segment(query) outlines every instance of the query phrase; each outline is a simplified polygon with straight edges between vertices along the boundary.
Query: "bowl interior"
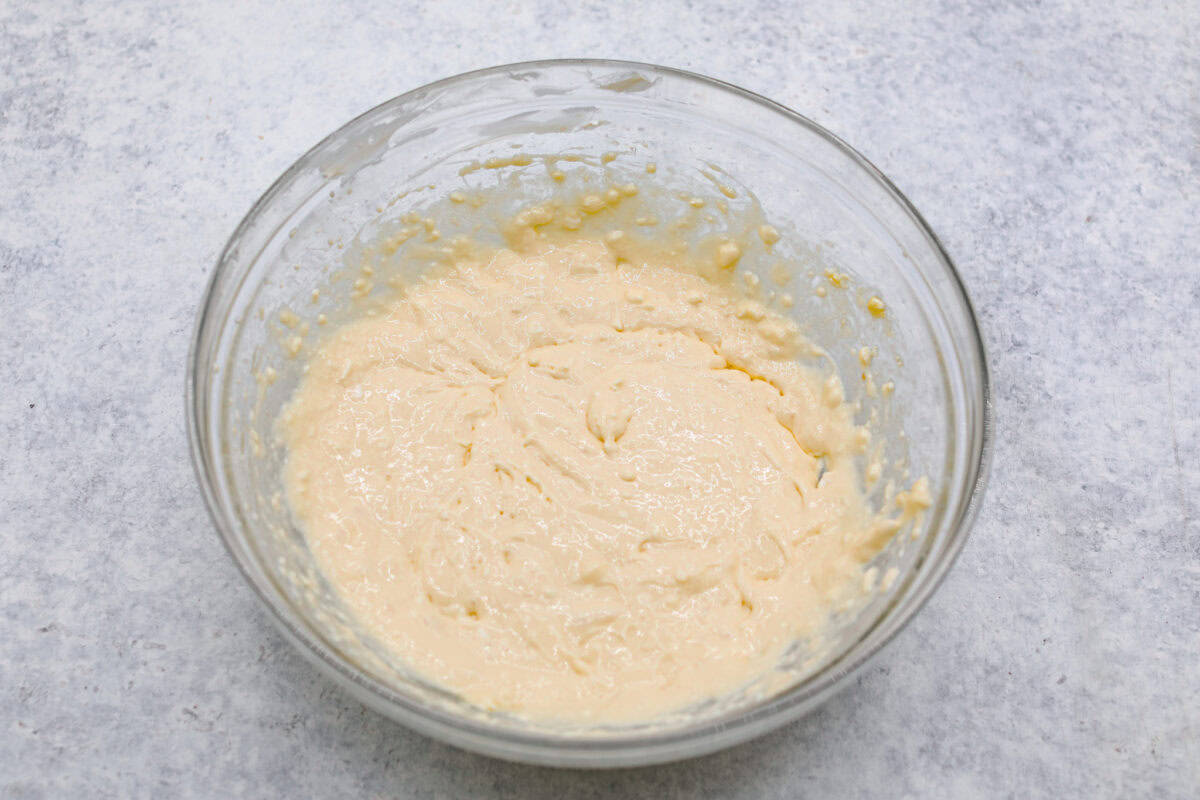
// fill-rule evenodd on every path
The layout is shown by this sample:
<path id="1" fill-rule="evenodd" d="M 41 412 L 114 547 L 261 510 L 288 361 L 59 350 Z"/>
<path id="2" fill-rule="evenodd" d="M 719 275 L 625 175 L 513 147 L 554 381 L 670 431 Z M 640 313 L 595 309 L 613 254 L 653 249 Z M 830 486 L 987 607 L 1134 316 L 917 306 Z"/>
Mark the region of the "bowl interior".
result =
<path id="1" fill-rule="evenodd" d="M 952 268 L 923 222 L 882 176 L 829 134 L 782 108 L 731 87 L 661 68 L 605 62 L 557 62 L 497 68 L 431 85 L 377 107 L 328 138 L 290 169 L 251 211 L 222 256 L 198 327 L 193 366 L 193 427 L 202 483 L 219 526 L 237 562 L 294 639 L 369 704 L 424 731 L 495 755 L 554 763 L 641 763 L 712 749 L 784 721 L 818 701 L 916 611 L 961 545 L 985 451 L 986 373 L 972 313 Z M 387 292 L 386 280 L 364 281 L 349 266 L 362 262 L 363 248 L 398 229 L 412 213 L 435 217 L 443 234 L 490 235 L 480 215 L 446 199 L 455 191 L 490 196 L 488 212 L 495 221 L 541 198 L 627 182 L 651 187 L 638 201 L 661 212 L 684 197 L 699 197 L 719 212 L 689 235 L 699 237 L 764 220 L 783 236 L 771 250 L 754 238 L 738 269 L 791 316 L 831 356 L 862 422 L 869 424 L 882 451 L 883 474 L 869 486 L 871 503 L 882 509 L 918 476 L 929 478 L 934 504 L 914 531 L 903 531 L 876 559 L 878 582 L 864 602 L 841 613 L 822 648 L 796 647 L 787 665 L 789 677 L 651 723 L 588 729 L 542 726 L 472 707 L 409 672 L 359 628 L 317 568 L 284 500 L 280 470 L 285 456 L 272 425 L 302 375 L 304 358 L 291 357 L 358 304 Z M 414 279 L 428 263 L 401 250 L 387 267 Z M 867 309 L 870 297 L 884 298 L 887 311 L 881 319 Z M 869 370 L 862 362 L 863 347 L 872 353 Z"/>

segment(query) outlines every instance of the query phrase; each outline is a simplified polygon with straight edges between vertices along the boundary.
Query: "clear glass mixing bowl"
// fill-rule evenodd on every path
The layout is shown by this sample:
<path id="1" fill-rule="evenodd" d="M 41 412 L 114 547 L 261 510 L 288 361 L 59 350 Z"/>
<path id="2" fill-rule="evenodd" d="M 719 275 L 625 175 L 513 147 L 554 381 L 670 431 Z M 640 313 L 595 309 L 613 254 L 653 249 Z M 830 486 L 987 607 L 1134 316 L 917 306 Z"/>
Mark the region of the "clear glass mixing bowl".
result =
<path id="1" fill-rule="evenodd" d="M 836 136 L 782 106 L 736 87 L 685 72 L 645 64 L 572 60 L 501 66 L 446 79 L 392 99 L 345 125 L 302 157 L 255 204 L 227 243 L 206 292 L 195 332 L 187 381 L 187 416 L 195 470 L 215 525 L 246 578 L 294 645 L 365 704 L 420 732 L 481 753 L 530 763 L 599 767 L 657 763 L 706 753 L 749 739 L 798 717 L 832 695 L 915 614 L 943 578 L 963 544 L 981 498 L 989 451 L 990 403 L 985 355 L 969 300 L 949 258 L 917 211 L 880 172 Z M 334 279 L 349 249 L 402 213 L 456 189 L 503 185 L 522 203 L 550 186 L 549 170 L 522 167 L 522 153 L 566 154 L 645 178 L 649 162 L 665 182 L 704 174 L 736 187 L 736 202 L 753 201 L 784 236 L 776 252 L 798 266 L 781 285 L 766 250 L 748 252 L 739 267 L 795 301 L 790 312 L 808 336 L 830 352 L 864 418 L 873 412 L 886 444 L 887 470 L 879 484 L 907 485 L 917 474 L 929 477 L 934 502 L 915 532 L 901 535 L 875 560 L 882 580 L 867 602 L 837 624 L 831 647 L 804 662 L 793 685 L 715 703 L 652 723 L 587 729 L 554 728 L 482 711 L 406 672 L 361 631 L 320 574 L 283 502 L 280 469 L 284 456 L 270 425 L 295 386 L 304 360 L 285 357 L 293 334 L 346 301 L 347 282 Z M 863 345 L 877 350 L 871 371 L 876 384 L 893 381 L 894 394 L 867 390 L 857 352 Z M 867 313 L 867 300 L 875 295 L 886 299 L 885 320 Z M 829 273 L 850 277 L 845 290 L 832 285 Z M 882 489 L 871 496 L 880 506 L 890 498 Z M 310 296 L 317 286 L 331 287 L 318 301 Z M 283 307 L 298 315 L 280 324 Z"/>

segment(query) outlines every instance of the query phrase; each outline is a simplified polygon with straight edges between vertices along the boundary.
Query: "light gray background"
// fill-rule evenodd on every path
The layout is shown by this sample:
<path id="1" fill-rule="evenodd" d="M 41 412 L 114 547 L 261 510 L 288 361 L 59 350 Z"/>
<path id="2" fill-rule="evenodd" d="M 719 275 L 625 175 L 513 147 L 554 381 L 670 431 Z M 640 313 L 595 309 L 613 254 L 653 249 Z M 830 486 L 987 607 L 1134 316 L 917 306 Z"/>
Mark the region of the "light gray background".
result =
<path id="1" fill-rule="evenodd" d="M 1197 796 L 1200 792 L 1200 379 L 1200 3 L 953 3 L 892 6 L 717 2 L 365 3 L 352 12 L 332 2 L 2 2 L 0 17 L 0 794 L 11 797 L 164 795 L 230 796 L 615 797 Z M 800 723 L 720 755 L 664 767 L 605 773 L 542 770 L 497 762 L 426 740 L 368 711 L 336 690 L 280 638 L 225 554 L 202 507 L 186 453 L 182 391 L 188 339 L 204 281 L 223 242 L 256 197 L 301 153 L 344 121 L 389 97 L 439 77 L 495 63 L 554 56 L 624 57 L 692 69 L 754 89 L 810 116 L 854 144 L 897 182 L 945 240 L 979 309 L 995 380 L 996 448 L 988 499 L 960 562 L 928 607 L 845 692 Z"/>

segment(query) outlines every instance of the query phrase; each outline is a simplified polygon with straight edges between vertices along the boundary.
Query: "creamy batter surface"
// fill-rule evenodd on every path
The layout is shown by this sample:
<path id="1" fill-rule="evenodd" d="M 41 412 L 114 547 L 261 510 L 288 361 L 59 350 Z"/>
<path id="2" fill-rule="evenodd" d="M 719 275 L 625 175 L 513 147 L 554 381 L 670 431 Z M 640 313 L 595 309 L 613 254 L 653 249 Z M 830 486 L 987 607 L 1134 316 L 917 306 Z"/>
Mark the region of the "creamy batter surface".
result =
<path id="1" fill-rule="evenodd" d="M 311 355 L 306 376 L 279 421 L 287 448 L 287 498 L 322 569 L 369 630 L 414 670 L 482 706 L 535 717 L 603 721 L 642 719 L 726 692 L 770 670 L 790 643 L 818 632 L 833 602 L 862 585 L 862 566 L 896 530 L 897 523 L 872 516 L 864 502 L 853 458 L 867 446 L 867 431 L 855 426 L 836 375 L 800 363 L 816 353 L 783 317 L 678 264 L 618 262 L 607 243 L 580 238 L 469 257 L 413 285 L 381 313 L 352 321 L 332 333 Z"/>

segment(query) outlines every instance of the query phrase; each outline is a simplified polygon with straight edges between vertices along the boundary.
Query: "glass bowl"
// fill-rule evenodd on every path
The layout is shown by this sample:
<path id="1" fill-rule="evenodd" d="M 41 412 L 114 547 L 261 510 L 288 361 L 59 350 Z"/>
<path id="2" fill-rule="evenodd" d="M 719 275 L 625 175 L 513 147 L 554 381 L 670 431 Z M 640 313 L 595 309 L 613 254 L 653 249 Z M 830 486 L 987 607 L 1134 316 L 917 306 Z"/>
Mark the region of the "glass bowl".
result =
<path id="1" fill-rule="evenodd" d="M 499 66 L 443 80 L 392 99 L 348 123 L 304 155 L 252 207 L 223 250 L 204 297 L 191 348 L 186 401 L 192 456 L 205 501 L 230 554 L 289 640 L 364 704 L 424 734 L 491 756 L 546 765 L 600 767 L 650 764 L 703 754 L 747 740 L 795 719 L 831 696 L 914 615 L 935 589 L 960 551 L 981 498 L 990 447 L 990 398 L 985 355 L 970 302 L 948 256 L 917 211 L 882 174 L 844 142 L 804 117 L 743 89 L 679 70 L 628 62 L 569 60 Z M 654 172 L 666 187 L 719 187 L 732 204 L 747 203 L 784 234 L 774 252 L 798 267 L 783 277 L 765 248 L 746 253 L 739 268 L 785 301 L 804 332 L 830 353 L 846 384 L 847 398 L 885 434 L 887 469 L 870 498 L 880 508 L 918 475 L 928 476 L 934 503 L 912 531 L 903 531 L 874 561 L 875 586 L 862 603 L 838 619 L 827 647 L 794 663 L 791 680 L 647 723 L 587 728 L 552 727 L 481 710 L 407 672 L 358 627 L 317 568 L 282 499 L 281 466 L 285 455 L 272 433 L 272 422 L 301 376 L 303 360 L 286 357 L 319 314 L 334 314 L 352 289 L 339 270 L 349 252 L 393 221 L 454 190 L 505 187 L 517 203 L 537 199 L 554 177 L 527 154 L 547 154 L 614 179 Z M 872 297 L 885 298 L 886 317 L 867 312 Z M 874 354 L 869 382 L 859 357 L 864 346 Z M 872 390 L 889 381 L 895 392 Z"/>

